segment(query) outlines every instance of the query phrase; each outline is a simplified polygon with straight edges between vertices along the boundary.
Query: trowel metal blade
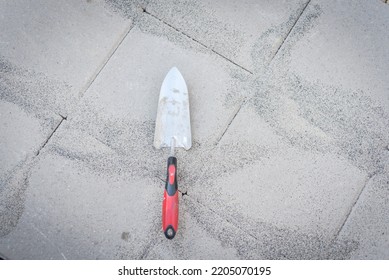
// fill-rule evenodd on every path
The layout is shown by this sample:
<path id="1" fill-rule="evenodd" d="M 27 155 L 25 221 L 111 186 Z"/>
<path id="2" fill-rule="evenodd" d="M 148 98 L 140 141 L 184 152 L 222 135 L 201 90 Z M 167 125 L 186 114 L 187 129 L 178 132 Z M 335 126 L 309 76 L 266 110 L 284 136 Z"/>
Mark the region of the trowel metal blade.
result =
<path id="1" fill-rule="evenodd" d="M 192 143 L 189 104 L 189 99 L 187 87 L 184 78 L 176 67 L 173 67 L 166 76 L 162 84 L 159 99 L 154 139 L 154 146 L 158 149 L 165 147 L 181 147 L 187 150 L 191 148 Z"/>

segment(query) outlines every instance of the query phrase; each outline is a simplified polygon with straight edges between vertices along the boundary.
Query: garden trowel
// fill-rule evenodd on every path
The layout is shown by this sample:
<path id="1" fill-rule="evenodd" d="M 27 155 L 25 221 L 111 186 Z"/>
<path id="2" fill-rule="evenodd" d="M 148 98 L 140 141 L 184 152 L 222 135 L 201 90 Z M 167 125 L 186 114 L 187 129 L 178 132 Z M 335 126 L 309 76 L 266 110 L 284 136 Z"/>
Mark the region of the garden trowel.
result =
<path id="1" fill-rule="evenodd" d="M 162 210 L 162 228 L 165 235 L 168 239 L 173 239 L 178 229 L 178 210 L 179 202 L 177 178 L 177 159 L 174 155 L 175 148 L 183 148 L 186 150 L 190 149 L 192 144 L 188 90 L 184 78 L 176 67 L 172 67 L 166 76 L 162 84 L 159 98 L 159 102 L 157 114 L 154 141 L 155 148 L 160 149 L 165 147 L 170 149 L 170 155 L 167 162 L 167 177 L 165 186 Z"/>

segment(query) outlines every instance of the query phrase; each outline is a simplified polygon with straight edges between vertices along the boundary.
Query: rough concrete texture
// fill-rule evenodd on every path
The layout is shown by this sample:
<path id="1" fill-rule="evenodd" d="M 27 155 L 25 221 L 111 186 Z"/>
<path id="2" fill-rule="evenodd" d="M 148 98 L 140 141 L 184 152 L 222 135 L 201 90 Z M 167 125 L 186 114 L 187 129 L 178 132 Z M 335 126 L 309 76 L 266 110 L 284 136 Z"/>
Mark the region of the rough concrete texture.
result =
<path id="1" fill-rule="evenodd" d="M 354 259 L 389 259 L 389 253 L 388 249 L 389 243 L 389 217 L 389 210 L 388 189 L 389 179 L 386 172 L 386 176 L 382 174 L 372 177 L 366 186 L 366 190 L 362 193 L 350 216 L 349 220 L 344 226 L 339 235 L 339 240 L 355 240 L 359 246 L 352 252 L 350 257 Z"/>
<path id="2" fill-rule="evenodd" d="M 10 29 L 0 35 L 1 147 L 0 224 L 0 254 L 12 259 L 358 259 L 388 259 L 389 245 L 388 213 L 389 111 L 389 81 L 384 74 L 388 72 L 389 7 L 380 1 L 248 1 L 236 3 L 216 1 L 166 1 L 163 5 L 157 1 L 114 1 L 59 3 L 2 2 L 1 19 Z M 161 232 L 161 204 L 168 151 L 154 149 L 152 145 L 159 90 L 164 77 L 172 66 L 178 66 L 187 82 L 190 98 L 193 146 L 189 151 L 177 151 L 180 194 L 180 231 L 173 241 L 167 240 Z M 22 21 L 15 20 L 17 14 L 24 15 Z"/>
<path id="3" fill-rule="evenodd" d="M 184 0 L 176 1 L 167 1 L 168 5 L 164 2 L 151 0 L 146 7 L 146 12 L 167 24 L 175 27 L 179 31 L 206 46 L 216 53 L 238 64 L 249 71 L 258 70 L 258 58 L 264 63 L 271 59 L 282 44 L 284 38 L 307 4 L 308 0 L 290 1 L 281 0 L 273 1 L 255 1 L 251 0 L 239 1 L 191 1 Z"/>
<path id="4" fill-rule="evenodd" d="M 13 97 L 13 102 L 22 106 L 26 103 L 36 105 L 38 110 L 43 107 L 65 116 L 72 110 L 72 106 L 85 91 L 110 56 L 112 52 L 132 26 L 132 21 L 116 17 L 108 4 L 102 1 L 67 1 L 60 4 L 50 1 L 19 1 L 0 1 L 0 8 L 1 12 L 0 23 L 3 31 L 0 35 L 0 58 L 3 64 L 7 63 L 7 68 L 2 67 L 2 71 L 6 70 L 5 78 L 17 83 L 24 90 L 11 89 L 13 93 L 5 94 L 7 99 Z M 24 91 L 26 87 L 28 94 Z"/>

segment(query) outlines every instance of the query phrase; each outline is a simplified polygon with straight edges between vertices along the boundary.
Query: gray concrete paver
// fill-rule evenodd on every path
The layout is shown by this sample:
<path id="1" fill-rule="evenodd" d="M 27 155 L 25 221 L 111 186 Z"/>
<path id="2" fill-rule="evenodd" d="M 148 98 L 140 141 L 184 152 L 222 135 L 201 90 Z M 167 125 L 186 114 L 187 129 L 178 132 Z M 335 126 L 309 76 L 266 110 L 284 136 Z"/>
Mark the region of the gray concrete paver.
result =
<path id="1" fill-rule="evenodd" d="M 214 185 L 221 186 L 220 197 L 222 201 L 229 201 L 228 197 L 233 198 L 230 204 L 238 207 L 244 216 L 251 221 L 265 221 L 281 228 L 288 228 L 296 230 L 302 233 L 319 235 L 324 239 L 330 239 L 342 222 L 366 180 L 366 174 L 355 167 L 345 159 L 329 152 L 323 153 L 297 148 L 275 134 L 269 126 L 255 115 L 251 110 L 245 110 L 238 116 L 220 145 L 220 149 L 246 144 L 235 140 L 243 138 L 251 143 L 259 152 L 256 159 L 250 160 L 243 157 L 246 161 L 242 169 L 237 168 L 226 177 L 215 180 Z M 245 147 L 236 148 L 236 155 L 233 148 L 230 155 L 239 158 L 243 155 L 239 150 Z M 251 128 L 251 132 L 247 133 L 247 125 Z M 238 186 L 245 188 L 243 192 Z M 273 143 L 267 144 L 273 139 Z"/>
<path id="2" fill-rule="evenodd" d="M 311 82 L 319 81 L 324 84 L 353 91 L 361 91 L 379 106 L 389 113 L 389 97 L 388 93 L 389 83 L 386 73 L 387 66 L 389 62 L 389 54 L 386 47 L 389 43 L 389 35 L 387 31 L 389 27 L 388 16 L 388 8 L 377 1 L 353 1 L 345 4 L 337 1 L 326 2 L 312 0 L 306 12 L 314 15 L 315 6 L 317 13 L 317 20 L 313 20 L 315 27 L 304 33 L 304 37 L 295 44 L 290 50 L 290 68 L 295 73 Z M 308 20 L 307 16 L 303 16 L 302 21 Z M 294 32 L 296 33 L 300 30 L 296 28 Z M 290 48 L 286 42 L 286 49 Z M 347 17 L 341 16 L 347 14 Z"/>

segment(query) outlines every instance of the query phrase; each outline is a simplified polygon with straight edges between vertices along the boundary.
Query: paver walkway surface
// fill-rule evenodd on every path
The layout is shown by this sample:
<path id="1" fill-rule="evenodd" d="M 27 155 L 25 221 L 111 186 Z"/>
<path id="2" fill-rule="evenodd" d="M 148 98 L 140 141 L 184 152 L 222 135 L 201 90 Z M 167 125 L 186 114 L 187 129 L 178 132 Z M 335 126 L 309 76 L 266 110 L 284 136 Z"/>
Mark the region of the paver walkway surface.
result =
<path id="1" fill-rule="evenodd" d="M 183 1 L 120 1 L 55 1 L 1 0 L 0 5 L 0 180 L 0 254 L 9 259 L 334 259 L 389 259 L 389 5 L 378 0 L 360 1 L 281 0 L 273 1 Z M 161 229 L 161 207 L 168 151 L 153 148 L 154 127 L 160 86 L 166 74 L 172 66 L 178 67 L 187 82 L 190 98 L 193 146 L 189 151 L 179 151 L 180 224 L 177 236 L 171 241 L 165 238 Z"/>

